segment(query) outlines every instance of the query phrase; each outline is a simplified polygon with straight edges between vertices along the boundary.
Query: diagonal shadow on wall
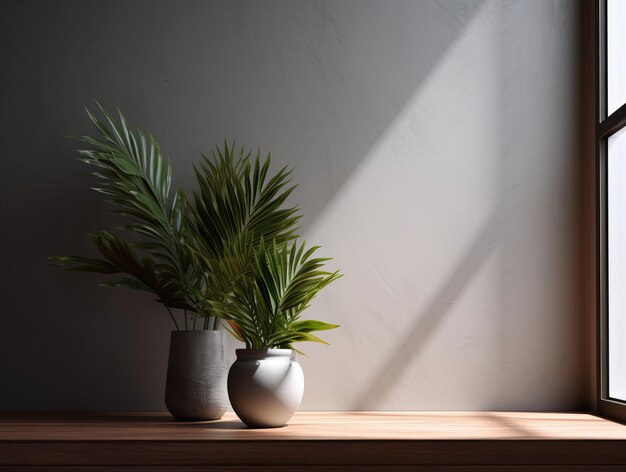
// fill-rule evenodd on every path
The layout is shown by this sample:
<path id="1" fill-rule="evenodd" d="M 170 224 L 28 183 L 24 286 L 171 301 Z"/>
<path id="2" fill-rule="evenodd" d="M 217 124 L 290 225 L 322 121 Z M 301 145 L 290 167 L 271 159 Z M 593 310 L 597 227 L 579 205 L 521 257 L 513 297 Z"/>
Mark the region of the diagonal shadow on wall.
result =
<path id="1" fill-rule="evenodd" d="M 450 300 L 458 298 L 465 288 L 498 245 L 503 225 L 503 212 L 500 207 L 493 215 L 455 268 L 451 271 L 452 275 L 441 288 L 422 312 L 418 314 L 414 323 L 408 330 L 406 334 L 398 343 L 393 355 L 387 359 L 379 370 L 370 376 L 371 380 L 362 389 L 363 393 L 354 400 L 353 409 L 360 410 L 375 409 L 411 365 L 411 361 L 416 358 L 438 326 L 442 323 L 451 307 Z"/>

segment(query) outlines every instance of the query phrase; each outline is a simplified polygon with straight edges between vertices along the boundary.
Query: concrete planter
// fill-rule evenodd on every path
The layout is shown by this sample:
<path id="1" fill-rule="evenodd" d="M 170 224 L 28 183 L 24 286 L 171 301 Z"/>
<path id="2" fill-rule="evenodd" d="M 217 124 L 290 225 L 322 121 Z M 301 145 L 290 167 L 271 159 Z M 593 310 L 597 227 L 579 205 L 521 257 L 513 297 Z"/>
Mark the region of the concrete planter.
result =
<path id="1" fill-rule="evenodd" d="M 295 357 L 295 352 L 289 349 L 270 349 L 264 350 L 236 349 L 237 359 L 231 367 L 228 376 L 228 392 L 231 404 L 238 417 L 249 426 L 263 428 L 284 426 L 293 415 L 299 406 L 303 396 L 304 382 L 303 372 Z"/>
<path id="2" fill-rule="evenodd" d="M 171 338 L 165 397 L 166 405 L 171 414 L 179 420 L 186 421 L 199 421 L 220 419 L 228 408 L 228 403 L 226 391 L 226 381 L 228 369 L 225 347 L 225 337 L 223 331 L 172 331 Z"/>

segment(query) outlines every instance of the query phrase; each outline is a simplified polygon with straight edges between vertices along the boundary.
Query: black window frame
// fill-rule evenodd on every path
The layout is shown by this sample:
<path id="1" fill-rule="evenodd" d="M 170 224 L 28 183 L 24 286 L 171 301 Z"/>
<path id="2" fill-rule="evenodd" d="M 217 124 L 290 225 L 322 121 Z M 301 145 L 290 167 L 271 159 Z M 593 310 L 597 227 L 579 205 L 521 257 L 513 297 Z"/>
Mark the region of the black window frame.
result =
<path id="1" fill-rule="evenodd" d="M 607 117 L 607 0 L 597 0 L 596 7 L 596 135 L 597 211 L 597 290 L 598 296 L 597 317 L 597 385 L 596 408 L 598 414 L 621 421 L 626 423 L 626 401 L 610 398 L 608 394 L 608 277 L 608 234 L 607 205 L 608 201 L 607 176 L 607 146 L 608 138 L 617 132 L 626 127 L 626 103 L 621 106 Z"/>

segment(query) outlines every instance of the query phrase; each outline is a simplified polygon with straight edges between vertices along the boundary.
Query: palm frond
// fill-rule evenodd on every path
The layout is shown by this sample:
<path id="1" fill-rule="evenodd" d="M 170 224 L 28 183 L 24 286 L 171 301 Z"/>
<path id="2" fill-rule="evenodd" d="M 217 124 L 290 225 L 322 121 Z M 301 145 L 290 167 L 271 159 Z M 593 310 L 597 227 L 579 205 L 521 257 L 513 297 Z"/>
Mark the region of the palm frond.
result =
<path id="1" fill-rule="evenodd" d="M 195 244 L 197 251 L 195 255 L 203 265 L 203 271 L 209 275 L 210 283 L 206 283 L 206 291 L 197 297 L 212 302 L 225 300 L 233 285 L 250 271 L 255 248 L 263 241 L 286 242 L 296 237 L 297 224 L 301 217 L 298 207 L 283 207 L 285 202 L 296 186 L 291 185 L 290 172 L 287 168 L 280 169 L 273 177 L 268 177 L 271 160 L 270 154 L 263 160 L 258 152 L 254 158 L 242 148 L 236 153 L 234 146 L 224 143 L 223 147 L 214 149 L 211 159 L 205 156 L 199 166 L 194 167 L 199 189 L 194 195 L 189 221 L 198 239 Z M 208 308 L 205 313 L 213 313 L 211 302 L 206 304 Z"/>
<path id="2" fill-rule="evenodd" d="M 126 274 L 108 282 L 102 283 L 101 286 L 112 287 L 123 287 L 150 292 L 156 295 L 159 302 L 170 308 L 192 309 L 186 299 L 180 292 L 170 275 L 160 270 L 156 263 L 151 258 L 141 258 L 132 247 L 129 242 L 109 232 L 102 231 L 89 234 L 102 255 L 103 259 L 88 258 L 73 256 L 65 256 L 52 258 L 60 263 L 67 266 L 69 270 L 94 272 L 106 274 Z"/>
<path id="3" fill-rule="evenodd" d="M 207 253 L 216 256 L 221 255 L 223 241 L 230 241 L 251 235 L 256 246 L 262 237 L 267 241 L 274 239 L 279 242 L 293 239 L 298 228 L 296 226 L 300 218 L 298 207 L 282 208 L 283 204 L 296 186 L 290 184 L 290 171 L 286 168 L 281 169 L 271 179 L 267 179 L 271 156 L 262 161 L 259 152 L 254 159 L 242 149 L 235 155 L 234 144 L 230 147 L 225 143 L 223 149 L 218 148 L 212 153 L 213 161 L 205 156 L 200 166 L 194 168 L 200 191 L 194 193 L 194 213 L 197 229 Z"/>
<path id="4" fill-rule="evenodd" d="M 190 241 L 186 230 L 188 205 L 183 193 L 177 190 L 171 197 L 172 168 L 170 160 L 164 157 L 157 142 L 150 134 L 139 129 L 131 130 L 126 119 L 119 110 L 117 120 L 98 104 L 103 120 L 86 110 L 98 133 L 99 137 L 81 136 L 74 138 L 89 145 L 89 149 L 78 150 L 82 161 L 96 168 L 92 175 L 98 179 L 98 184 L 93 189 L 104 195 L 116 213 L 128 218 L 129 222 L 119 228 L 140 235 L 141 241 L 132 245 L 124 239 L 107 232 L 95 233 L 92 237 L 103 258 L 94 259 L 71 256 L 54 258 L 69 269 L 109 274 L 116 273 L 126 273 L 129 277 L 123 276 L 102 285 L 149 291 L 157 295 L 159 301 L 169 308 L 180 308 L 195 311 L 196 307 L 190 287 L 195 285 L 198 275 L 190 247 Z"/>
<path id="5" fill-rule="evenodd" d="M 234 287 L 232 294 L 226 302 L 212 302 L 214 311 L 228 321 L 236 336 L 245 342 L 248 347 L 258 349 L 278 347 L 291 347 L 293 343 L 304 341 L 325 342 L 311 332 L 332 329 L 339 326 L 313 320 L 299 320 L 303 310 L 307 308 L 320 290 L 341 276 L 340 271 L 328 272 L 321 269 L 328 258 L 313 258 L 316 247 L 305 250 L 304 244 L 298 245 L 296 241 L 279 244 L 273 242 L 268 246 L 262 240 L 256 252 L 250 275 L 241 279 Z"/>

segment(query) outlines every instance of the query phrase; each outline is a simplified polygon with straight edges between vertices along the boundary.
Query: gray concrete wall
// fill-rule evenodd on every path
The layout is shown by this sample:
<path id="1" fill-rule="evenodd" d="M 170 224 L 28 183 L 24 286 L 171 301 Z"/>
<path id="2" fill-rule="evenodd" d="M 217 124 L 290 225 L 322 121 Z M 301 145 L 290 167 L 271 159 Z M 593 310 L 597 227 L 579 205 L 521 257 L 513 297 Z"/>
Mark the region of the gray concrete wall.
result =
<path id="1" fill-rule="evenodd" d="M 300 186 L 293 198 L 305 212 L 303 234 L 309 242 L 319 244 L 346 276 L 321 294 L 307 315 L 343 325 L 326 336 L 332 346 L 301 346 L 309 356 L 301 359 L 306 377 L 305 409 L 576 409 L 586 403 L 589 337 L 584 334 L 589 306 L 582 232 L 591 219 L 580 211 L 584 164 L 580 137 L 581 125 L 580 3 L 566 0 L 386 1 L 3 1 L 0 5 L 1 96 L 0 249 L 0 409 L 162 409 L 170 323 L 166 312 L 146 295 L 96 287 L 98 276 L 63 274 L 45 260 L 49 254 L 96 254 L 83 234 L 115 224 L 98 195 L 88 189 L 92 183 L 65 136 L 92 132 L 82 108 L 97 99 L 109 107 L 119 106 L 130 120 L 149 128 L 173 161 L 176 182 L 185 188 L 193 186 L 191 164 L 222 139 L 271 151 L 277 167 L 289 163 Z"/>

